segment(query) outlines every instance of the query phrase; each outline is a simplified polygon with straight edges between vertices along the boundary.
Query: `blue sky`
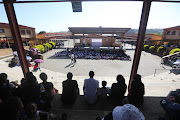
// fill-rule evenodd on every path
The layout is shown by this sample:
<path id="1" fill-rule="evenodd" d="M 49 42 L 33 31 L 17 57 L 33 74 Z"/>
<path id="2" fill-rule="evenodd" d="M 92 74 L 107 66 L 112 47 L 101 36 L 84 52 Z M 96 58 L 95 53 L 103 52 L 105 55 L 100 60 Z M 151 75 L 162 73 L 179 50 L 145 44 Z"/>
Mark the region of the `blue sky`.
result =
<path id="1" fill-rule="evenodd" d="M 82 2 L 82 12 L 78 13 L 72 13 L 72 6 L 70 2 L 57 2 L 55 3 L 33 3 L 15 4 L 14 6 L 18 21 L 19 24 L 28 26 L 35 27 L 37 34 L 39 31 L 54 32 L 67 31 L 69 27 L 100 27 L 98 26 L 107 27 L 118 27 L 139 28 L 140 19 L 143 2 Z M 151 9 L 147 28 L 165 28 L 180 25 L 180 17 L 179 13 L 180 9 L 180 4 L 177 3 L 152 2 Z M 0 4 L 0 22 L 8 22 L 5 12 L 3 4 Z"/>

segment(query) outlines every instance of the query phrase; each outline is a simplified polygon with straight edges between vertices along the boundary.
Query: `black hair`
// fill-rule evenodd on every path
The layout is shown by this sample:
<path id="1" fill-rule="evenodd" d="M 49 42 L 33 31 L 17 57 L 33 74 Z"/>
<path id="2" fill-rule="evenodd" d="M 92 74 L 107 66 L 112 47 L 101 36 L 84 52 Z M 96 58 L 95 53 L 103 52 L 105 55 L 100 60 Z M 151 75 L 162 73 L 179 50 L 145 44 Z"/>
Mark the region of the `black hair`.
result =
<path id="1" fill-rule="evenodd" d="M 47 81 L 47 74 L 43 72 L 42 72 L 39 77 L 40 77 L 41 80 L 46 81 Z"/>
<path id="2" fill-rule="evenodd" d="M 117 75 L 117 79 L 116 77 L 117 82 L 121 84 L 121 83 L 124 84 L 125 84 L 125 80 L 123 76 L 121 74 Z"/>
<path id="3" fill-rule="evenodd" d="M 94 75 L 94 71 L 90 71 L 89 74 L 90 77 L 93 77 Z"/>
<path id="4" fill-rule="evenodd" d="M 106 81 L 102 81 L 102 85 L 104 88 L 107 84 L 107 82 Z"/>
<path id="5" fill-rule="evenodd" d="M 72 79 L 73 75 L 71 72 L 68 72 L 67 74 L 67 78 L 70 79 Z"/>

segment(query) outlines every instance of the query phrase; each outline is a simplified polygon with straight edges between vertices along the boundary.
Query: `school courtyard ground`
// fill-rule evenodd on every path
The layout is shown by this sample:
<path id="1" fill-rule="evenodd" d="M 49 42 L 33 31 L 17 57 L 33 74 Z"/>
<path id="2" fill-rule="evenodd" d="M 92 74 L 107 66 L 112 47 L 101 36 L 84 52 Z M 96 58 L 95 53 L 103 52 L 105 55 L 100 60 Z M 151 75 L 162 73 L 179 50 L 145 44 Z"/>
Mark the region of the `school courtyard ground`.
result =
<path id="1" fill-rule="evenodd" d="M 65 49 L 55 49 L 43 54 L 44 58 L 44 63 L 41 64 L 41 71 L 33 72 L 37 79 L 40 83 L 39 74 L 44 71 L 48 76 L 48 80 L 54 84 L 54 87 L 58 89 L 60 94 L 62 93 L 62 80 L 66 80 L 66 76 L 67 72 L 72 72 L 74 76 L 73 77 L 74 80 L 77 80 L 79 87 L 81 96 L 83 93 L 83 87 L 84 79 L 89 78 L 88 74 L 90 70 L 94 70 L 95 74 L 94 78 L 100 81 L 100 87 L 101 85 L 101 81 L 106 80 L 107 82 L 107 86 L 110 87 L 112 83 L 116 82 L 116 75 L 121 74 L 126 78 L 126 84 L 128 85 L 132 64 L 132 61 L 108 60 L 97 60 L 77 59 L 77 63 L 73 65 L 69 63 L 72 61 L 69 59 L 61 59 L 61 57 L 54 57 L 55 52 L 61 51 Z M 142 75 L 142 81 L 145 86 L 145 102 L 144 107 L 140 109 L 145 116 L 147 120 L 154 120 L 161 116 L 165 114 L 164 110 L 159 106 L 159 101 L 169 93 L 169 91 L 178 89 L 180 84 L 180 74 L 176 75 L 176 74 L 170 72 L 171 67 L 160 65 L 161 58 L 159 57 L 143 51 L 141 55 L 140 65 L 139 66 L 138 73 Z M 77 103 L 72 107 L 67 107 L 62 105 L 57 97 L 54 102 L 54 109 L 53 111 L 58 113 L 67 112 L 70 120 L 85 119 L 90 120 L 94 119 L 98 116 L 102 117 L 106 114 L 114 108 L 114 107 L 106 105 L 106 107 L 99 106 L 88 106 L 83 102 L 82 97 L 78 98 Z M 23 76 L 22 72 L 21 67 L 17 67 L 11 68 L 8 67 L 8 61 L 12 58 L 11 53 L 6 57 L 0 56 L 0 73 L 4 72 L 8 74 L 8 78 L 11 82 L 17 80 L 19 84 Z M 134 50 L 126 50 L 126 54 L 130 55 L 133 61 Z M 29 69 L 32 71 L 32 68 Z"/>

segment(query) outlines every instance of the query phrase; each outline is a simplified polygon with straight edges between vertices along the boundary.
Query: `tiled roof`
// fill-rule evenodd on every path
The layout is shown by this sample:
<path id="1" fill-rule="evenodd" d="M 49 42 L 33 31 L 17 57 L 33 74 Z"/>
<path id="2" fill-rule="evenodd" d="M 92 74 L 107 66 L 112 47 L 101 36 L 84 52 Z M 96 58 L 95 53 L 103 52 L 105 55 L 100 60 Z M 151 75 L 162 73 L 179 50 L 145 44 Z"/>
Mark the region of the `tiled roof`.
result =
<path id="1" fill-rule="evenodd" d="M 180 26 L 176 26 L 172 27 L 164 29 L 165 30 L 180 30 Z"/>
<path id="2" fill-rule="evenodd" d="M 0 28 L 9 28 L 10 27 L 9 24 L 5 23 L 0 23 Z M 19 28 L 22 29 L 34 29 L 36 28 L 26 26 L 20 25 L 19 24 Z"/>

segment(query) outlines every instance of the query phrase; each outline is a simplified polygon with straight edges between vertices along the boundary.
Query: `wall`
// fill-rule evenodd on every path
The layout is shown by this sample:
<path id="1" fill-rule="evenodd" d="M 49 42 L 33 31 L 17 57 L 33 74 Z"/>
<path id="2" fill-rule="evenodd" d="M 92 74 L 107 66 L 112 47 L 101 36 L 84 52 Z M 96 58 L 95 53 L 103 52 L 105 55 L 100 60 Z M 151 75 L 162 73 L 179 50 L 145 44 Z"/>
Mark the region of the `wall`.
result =
<path id="1" fill-rule="evenodd" d="M 25 30 L 26 35 L 25 33 L 25 35 L 21 35 L 22 38 L 36 38 L 35 29 L 19 29 L 21 30 Z M 11 37 L 12 39 L 12 36 L 10 28 L 2 28 L 0 29 L 4 29 L 5 33 L 0 33 L 0 37 Z M 28 35 L 26 31 L 26 30 L 30 30 L 31 31 L 31 35 Z"/>
<path id="2" fill-rule="evenodd" d="M 11 31 L 10 28 L 0 28 L 0 29 L 4 29 L 4 32 L 6 33 L 0 33 L 0 37 L 12 37 Z"/>
<path id="3" fill-rule="evenodd" d="M 171 39 L 175 40 L 176 39 L 180 39 L 180 35 L 179 34 L 180 30 L 164 30 L 163 37 L 163 39 L 167 40 L 171 40 Z M 172 33 L 172 31 L 176 31 L 176 35 L 171 35 Z M 171 32 L 170 35 L 167 35 L 167 31 L 170 31 Z"/>

